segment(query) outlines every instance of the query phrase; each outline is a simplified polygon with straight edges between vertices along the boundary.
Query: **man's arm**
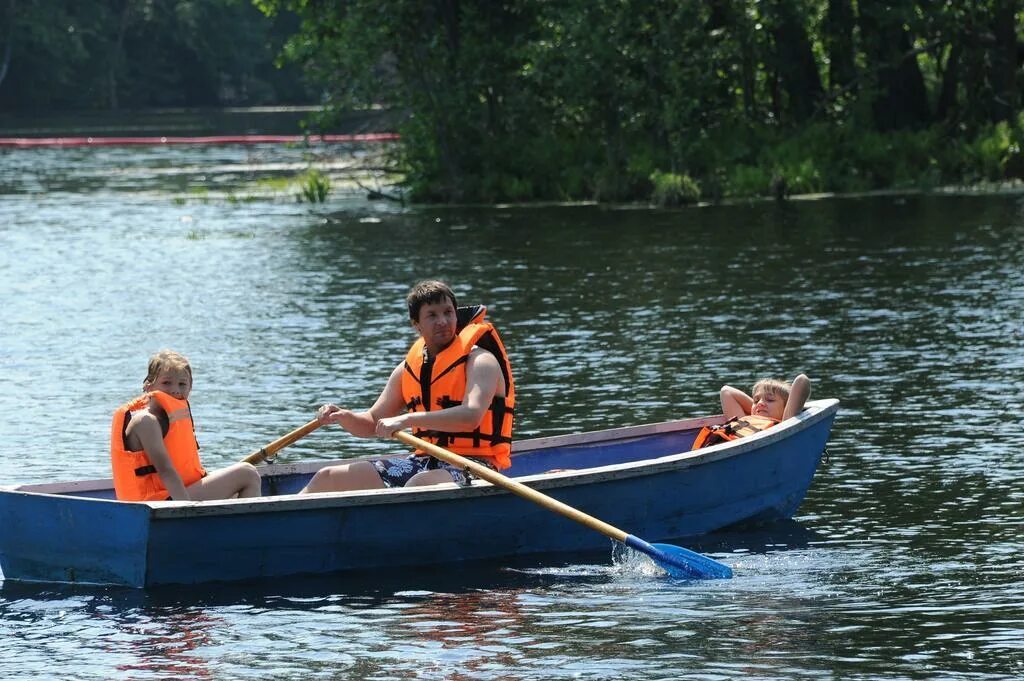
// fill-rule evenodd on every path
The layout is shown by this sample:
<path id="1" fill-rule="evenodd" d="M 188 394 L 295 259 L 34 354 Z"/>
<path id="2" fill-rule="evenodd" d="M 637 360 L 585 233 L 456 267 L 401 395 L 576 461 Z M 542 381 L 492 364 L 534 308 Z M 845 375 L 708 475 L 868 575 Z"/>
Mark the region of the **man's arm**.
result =
<path id="1" fill-rule="evenodd" d="M 376 434 L 381 437 L 390 437 L 396 431 L 412 427 L 449 432 L 460 432 L 471 431 L 479 425 L 503 382 L 501 370 L 497 360 L 489 351 L 474 347 L 468 358 L 466 368 L 466 393 L 462 404 L 434 411 L 408 413 L 379 419 L 376 425 Z M 399 402 L 401 397 L 399 388 Z"/>
<path id="2" fill-rule="evenodd" d="M 377 422 L 382 418 L 400 414 L 405 408 L 401 391 L 401 377 L 404 365 L 400 363 L 392 372 L 385 387 L 371 408 L 366 411 L 356 412 L 331 404 L 322 405 L 317 413 L 317 418 L 321 423 L 326 424 L 335 423 L 354 436 L 367 438 L 374 436 Z"/>

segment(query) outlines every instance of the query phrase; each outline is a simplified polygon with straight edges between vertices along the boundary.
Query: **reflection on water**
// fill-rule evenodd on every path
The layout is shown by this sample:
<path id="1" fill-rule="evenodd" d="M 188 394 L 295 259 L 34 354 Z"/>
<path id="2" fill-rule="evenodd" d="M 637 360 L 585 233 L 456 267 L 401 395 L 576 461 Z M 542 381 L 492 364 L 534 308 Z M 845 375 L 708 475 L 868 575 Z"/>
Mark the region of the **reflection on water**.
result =
<path id="1" fill-rule="evenodd" d="M 322 208 L 285 201 L 225 199 L 243 179 L 304 162 L 294 149 L 228 149 L 22 150 L 0 153 L 0 411 L 0 483 L 107 477 L 106 438 L 111 409 L 138 390 L 149 353 L 169 345 L 191 356 L 197 374 L 192 398 L 204 460 L 223 466 L 306 422 L 321 401 L 368 406 L 413 338 L 401 303 L 409 284 L 427 275 L 451 279 L 463 301 L 487 304 L 506 341 L 520 382 L 517 433 L 524 436 L 597 429 L 711 413 L 722 383 L 748 385 L 761 375 L 812 375 L 815 395 L 842 399 L 829 451 L 795 523 L 719 534 L 690 547 L 727 556 L 738 577 L 727 582 L 680 584 L 602 555 L 555 557 L 540 565 L 471 565 L 435 571 L 139 592 L 3 585 L 0 595 L 0 675 L 9 678 L 325 677 L 548 678 L 706 677 L 1005 678 L 1024 674 L 1024 566 L 1020 532 L 1024 443 L 1014 405 L 1024 388 L 1024 221 L 1017 197 L 881 197 L 665 211 L 590 207 L 402 209 L 341 192 Z M 397 450 L 395 445 L 321 430 L 282 452 L 281 461 Z"/>

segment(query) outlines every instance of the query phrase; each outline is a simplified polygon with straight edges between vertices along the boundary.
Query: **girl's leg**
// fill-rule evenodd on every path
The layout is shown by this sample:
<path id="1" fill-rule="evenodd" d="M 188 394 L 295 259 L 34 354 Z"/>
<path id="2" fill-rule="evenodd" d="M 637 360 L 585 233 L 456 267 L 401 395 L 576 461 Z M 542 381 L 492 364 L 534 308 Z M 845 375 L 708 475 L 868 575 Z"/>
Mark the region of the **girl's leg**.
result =
<path id="1" fill-rule="evenodd" d="M 246 463 L 239 463 L 211 472 L 205 477 L 188 487 L 189 496 L 193 500 L 202 500 L 223 499 L 236 497 L 243 498 L 259 497 L 261 493 L 261 487 L 260 474 L 252 464 Z"/>

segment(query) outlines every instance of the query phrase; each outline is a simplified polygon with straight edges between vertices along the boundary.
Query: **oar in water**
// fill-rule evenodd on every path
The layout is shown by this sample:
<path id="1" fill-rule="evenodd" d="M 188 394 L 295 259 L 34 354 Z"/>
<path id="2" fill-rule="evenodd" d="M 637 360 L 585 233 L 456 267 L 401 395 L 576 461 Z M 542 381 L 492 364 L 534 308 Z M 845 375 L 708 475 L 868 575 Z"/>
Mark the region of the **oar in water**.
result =
<path id="1" fill-rule="evenodd" d="M 730 567 L 698 553 L 671 544 L 651 544 L 585 513 L 477 463 L 403 431 L 397 431 L 392 437 L 429 453 L 437 458 L 459 467 L 468 469 L 472 474 L 586 526 L 647 555 L 673 577 L 688 578 L 732 578 L 732 571 Z"/>
<path id="2" fill-rule="evenodd" d="M 322 425 L 318 420 L 314 419 L 303 426 L 294 430 L 269 444 L 245 457 L 242 462 L 249 463 L 255 465 L 274 455 L 280 450 L 298 440 L 317 429 Z"/>

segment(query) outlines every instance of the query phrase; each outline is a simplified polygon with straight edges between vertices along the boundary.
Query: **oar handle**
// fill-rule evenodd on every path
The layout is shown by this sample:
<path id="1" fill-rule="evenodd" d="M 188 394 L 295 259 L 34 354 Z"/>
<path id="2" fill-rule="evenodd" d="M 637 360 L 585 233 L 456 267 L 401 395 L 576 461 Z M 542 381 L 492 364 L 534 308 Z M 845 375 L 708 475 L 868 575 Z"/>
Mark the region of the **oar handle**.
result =
<path id="1" fill-rule="evenodd" d="M 322 426 L 318 420 L 314 419 L 303 426 L 294 430 L 269 444 L 245 457 L 242 462 L 253 464 L 255 465 L 272 456 L 285 447 L 293 443 Z"/>
<path id="2" fill-rule="evenodd" d="M 392 437 L 429 453 L 437 458 L 456 466 L 468 469 L 473 475 L 506 489 L 522 497 L 534 502 L 620 542 L 625 542 L 627 533 L 613 526 L 503 475 L 493 470 L 419 438 L 405 431 L 396 431 Z"/>

